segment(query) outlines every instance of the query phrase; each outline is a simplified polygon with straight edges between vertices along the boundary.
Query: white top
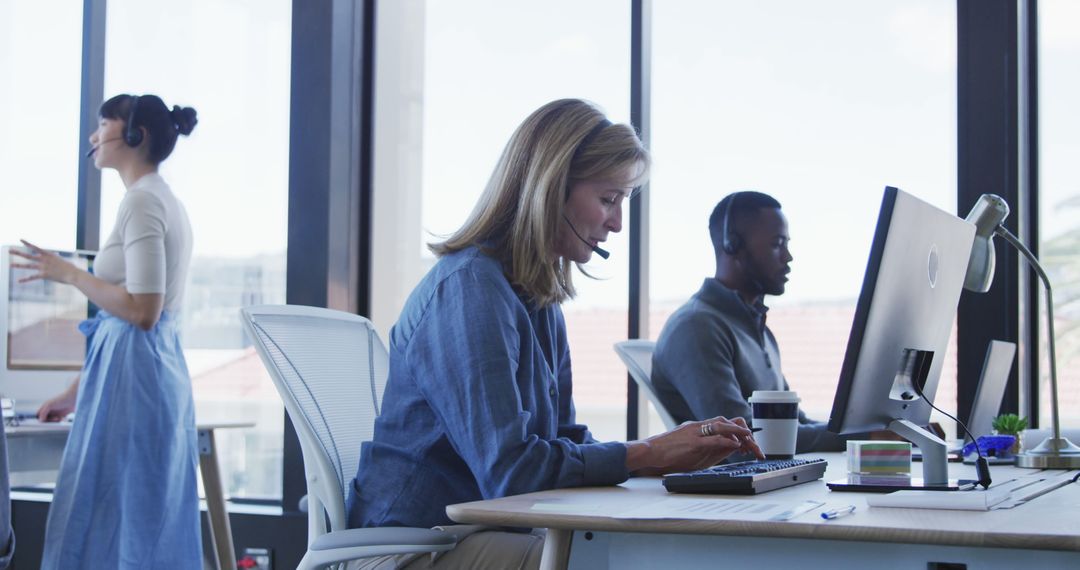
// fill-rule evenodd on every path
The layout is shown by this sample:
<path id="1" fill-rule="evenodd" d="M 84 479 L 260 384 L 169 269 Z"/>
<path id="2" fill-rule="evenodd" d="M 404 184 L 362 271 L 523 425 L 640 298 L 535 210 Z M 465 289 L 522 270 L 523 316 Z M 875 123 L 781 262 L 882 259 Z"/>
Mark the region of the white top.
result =
<path id="1" fill-rule="evenodd" d="M 181 307 L 192 253 L 192 231 L 186 211 L 162 177 L 155 172 L 142 177 L 128 189 L 120 205 L 114 228 L 95 260 L 94 271 L 96 276 L 110 283 L 124 287 L 130 294 L 164 293 L 164 311 L 177 313 Z"/>

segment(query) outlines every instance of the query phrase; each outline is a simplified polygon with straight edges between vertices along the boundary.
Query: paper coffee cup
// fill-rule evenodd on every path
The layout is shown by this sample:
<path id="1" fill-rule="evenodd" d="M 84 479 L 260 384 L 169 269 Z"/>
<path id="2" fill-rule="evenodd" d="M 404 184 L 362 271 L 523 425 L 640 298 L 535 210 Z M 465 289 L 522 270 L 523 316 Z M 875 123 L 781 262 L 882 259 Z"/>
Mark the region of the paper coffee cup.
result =
<path id="1" fill-rule="evenodd" d="M 754 434 L 755 440 L 768 459 L 787 459 L 795 456 L 798 427 L 798 404 L 800 400 L 795 392 L 789 391 L 758 390 L 753 392 L 749 400 L 752 408 L 752 425 L 762 430 Z"/>

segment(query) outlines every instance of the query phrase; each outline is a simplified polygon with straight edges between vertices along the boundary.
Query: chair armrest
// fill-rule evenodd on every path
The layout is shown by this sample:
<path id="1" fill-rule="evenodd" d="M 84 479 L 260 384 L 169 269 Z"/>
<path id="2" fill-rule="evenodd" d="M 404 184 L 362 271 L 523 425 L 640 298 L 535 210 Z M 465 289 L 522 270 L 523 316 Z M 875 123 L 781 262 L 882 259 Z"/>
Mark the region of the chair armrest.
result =
<path id="1" fill-rule="evenodd" d="M 0 547 L 0 570 L 8 568 L 9 565 L 14 554 L 15 544 L 15 536 L 13 531 L 9 531 L 9 536 Z"/>
<path id="2" fill-rule="evenodd" d="M 405 551 L 414 552 L 429 547 L 429 551 L 448 550 L 454 547 L 457 541 L 455 536 L 449 533 L 437 530 L 405 527 L 381 527 L 353 529 L 331 532 L 318 537 L 308 548 L 313 551 L 317 551 L 349 547 L 381 547 L 394 548 L 400 546 Z"/>

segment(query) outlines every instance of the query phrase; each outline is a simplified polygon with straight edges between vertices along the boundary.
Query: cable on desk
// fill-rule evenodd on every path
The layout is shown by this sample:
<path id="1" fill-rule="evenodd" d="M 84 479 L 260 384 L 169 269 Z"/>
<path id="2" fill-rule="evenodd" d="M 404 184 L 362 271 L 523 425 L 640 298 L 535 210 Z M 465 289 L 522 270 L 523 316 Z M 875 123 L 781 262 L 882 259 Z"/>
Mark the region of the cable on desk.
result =
<path id="1" fill-rule="evenodd" d="M 971 439 L 975 443 L 975 447 L 978 457 L 975 463 L 979 485 L 981 485 L 986 490 L 992 482 L 989 471 L 989 465 L 981 450 L 978 445 L 977 440 L 969 430 L 965 424 L 950 414 L 936 407 L 925 395 L 922 391 L 918 382 L 912 382 L 912 385 L 918 394 L 930 407 L 956 422 Z"/>

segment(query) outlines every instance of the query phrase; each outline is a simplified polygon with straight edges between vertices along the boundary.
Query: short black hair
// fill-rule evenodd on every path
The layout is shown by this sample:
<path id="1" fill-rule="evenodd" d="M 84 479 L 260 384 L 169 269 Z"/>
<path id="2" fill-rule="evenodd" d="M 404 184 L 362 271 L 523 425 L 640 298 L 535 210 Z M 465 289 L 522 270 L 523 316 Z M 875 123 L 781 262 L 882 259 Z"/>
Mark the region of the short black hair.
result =
<path id="1" fill-rule="evenodd" d="M 737 227 L 737 222 L 762 209 L 781 209 L 781 203 L 771 196 L 760 192 L 752 191 L 741 191 L 730 194 L 721 200 L 714 208 L 709 219 L 709 231 L 711 240 L 717 253 L 721 252 L 724 236 L 725 217 L 732 228 Z"/>
<path id="2" fill-rule="evenodd" d="M 99 113 L 100 118 L 123 121 L 125 130 L 128 128 L 127 122 L 133 105 L 135 105 L 135 116 L 131 118 L 135 128 L 145 128 L 149 138 L 148 160 L 156 165 L 165 160 L 174 149 L 178 135 L 189 135 L 198 122 L 196 112 L 194 108 L 174 106 L 170 111 L 161 98 L 155 95 L 138 95 L 138 103 L 135 104 L 136 95 L 120 94 L 109 99 L 100 106 Z"/>

